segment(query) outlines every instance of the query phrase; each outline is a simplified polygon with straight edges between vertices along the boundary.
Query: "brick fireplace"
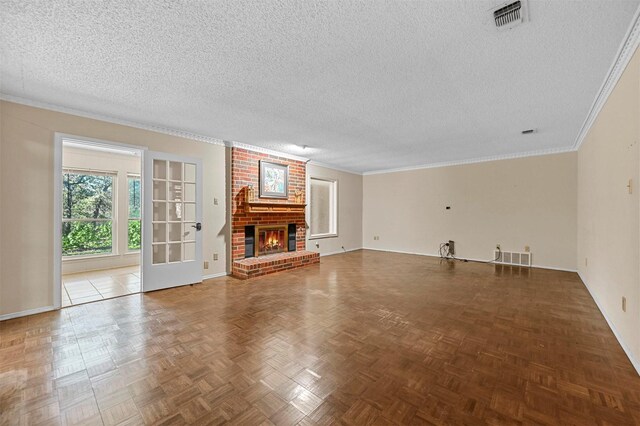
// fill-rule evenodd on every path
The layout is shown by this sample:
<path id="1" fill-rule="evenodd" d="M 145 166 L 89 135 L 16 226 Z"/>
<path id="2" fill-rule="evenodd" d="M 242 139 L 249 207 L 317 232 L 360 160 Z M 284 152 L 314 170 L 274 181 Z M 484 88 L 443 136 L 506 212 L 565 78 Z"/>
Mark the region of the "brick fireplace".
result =
<path id="1" fill-rule="evenodd" d="M 303 162 L 239 148 L 233 146 L 231 156 L 232 218 L 232 276 L 244 279 L 282 270 L 295 268 L 319 262 L 319 253 L 305 251 L 306 224 L 305 219 L 306 181 L 306 164 Z M 259 166 L 261 160 L 288 166 L 289 171 L 288 182 L 288 199 L 263 198 L 259 197 Z"/>

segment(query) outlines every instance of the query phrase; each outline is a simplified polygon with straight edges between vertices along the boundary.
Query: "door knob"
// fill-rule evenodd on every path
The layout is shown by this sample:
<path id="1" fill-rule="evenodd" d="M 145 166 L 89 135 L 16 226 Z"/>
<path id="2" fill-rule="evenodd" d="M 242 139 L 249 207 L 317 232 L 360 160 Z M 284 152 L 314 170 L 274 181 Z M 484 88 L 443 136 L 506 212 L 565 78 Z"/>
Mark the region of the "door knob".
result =
<path id="1" fill-rule="evenodd" d="M 202 228 L 202 224 L 198 222 L 194 225 L 191 225 L 193 226 L 191 227 L 196 229 L 196 231 L 201 231 Z"/>

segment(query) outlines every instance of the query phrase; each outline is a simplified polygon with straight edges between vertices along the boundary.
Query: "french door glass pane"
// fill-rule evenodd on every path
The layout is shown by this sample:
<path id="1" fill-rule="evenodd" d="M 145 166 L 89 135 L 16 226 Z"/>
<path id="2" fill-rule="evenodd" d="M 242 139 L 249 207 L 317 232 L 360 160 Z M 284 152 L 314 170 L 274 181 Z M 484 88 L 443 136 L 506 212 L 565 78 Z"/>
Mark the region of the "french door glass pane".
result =
<path id="1" fill-rule="evenodd" d="M 169 165 L 170 175 L 169 179 L 171 180 L 178 181 L 182 181 L 182 164 L 184 163 L 178 162 L 170 162 Z"/>
<path id="2" fill-rule="evenodd" d="M 154 223 L 153 226 L 153 243 L 160 242 L 165 242 L 167 241 L 166 236 L 166 223 Z"/>
<path id="3" fill-rule="evenodd" d="M 155 159 L 153 163 L 153 178 L 156 179 L 166 179 L 167 175 L 167 171 L 166 170 L 167 166 L 167 162 L 163 160 L 159 160 Z"/>
<path id="4" fill-rule="evenodd" d="M 166 263 L 166 244 L 154 244 L 153 247 L 153 264 L 159 264 Z"/>
<path id="5" fill-rule="evenodd" d="M 195 249 L 196 195 L 196 165 L 172 161 L 154 160 L 153 169 L 153 225 L 153 264 L 192 261 L 196 259 Z"/>
<path id="6" fill-rule="evenodd" d="M 196 179 L 196 168 L 195 164 L 184 163 L 184 181 L 186 182 L 190 182 L 195 183 Z"/>
<path id="7" fill-rule="evenodd" d="M 181 243 L 172 243 L 168 245 L 169 249 L 169 262 L 178 262 L 182 261 L 182 258 Z"/>
<path id="8" fill-rule="evenodd" d="M 154 180 L 153 185 L 153 200 L 166 200 L 166 188 L 167 183 L 166 181 L 162 181 Z"/>
<path id="9" fill-rule="evenodd" d="M 170 223 L 169 226 L 169 241 L 172 242 L 180 242 L 182 237 L 182 224 L 180 223 Z"/>

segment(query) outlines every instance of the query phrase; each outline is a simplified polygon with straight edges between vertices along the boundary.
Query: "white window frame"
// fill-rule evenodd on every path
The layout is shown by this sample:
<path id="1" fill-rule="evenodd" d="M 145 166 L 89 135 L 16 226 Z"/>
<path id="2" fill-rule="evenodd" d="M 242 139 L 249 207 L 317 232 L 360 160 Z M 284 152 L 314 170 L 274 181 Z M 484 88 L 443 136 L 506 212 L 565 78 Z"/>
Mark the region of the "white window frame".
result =
<path id="1" fill-rule="evenodd" d="M 130 194 L 127 192 L 127 248 L 126 253 L 129 254 L 133 254 L 140 253 L 142 249 L 129 249 L 129 235 L 128 231 L 129 221 L 134 220 L 138 220 L 142 226 L 142 213 L 139 218 L 131 218 L 129 215 L 130 208 L 129 204 Z M 127 178 L 127 191 L 129 190 L 129 179 L 138 179 L 140 182 L 140 195 L 142 196 L 142 180 L 140 174 L 131 173 L 127 173 L 126 180 Z M 140 201 L 140 210 L 142 210 L 142 197 Z"/>
<path id="2" fill-rule="evenodd" d="M 329 220 L 330 220 L 330 229 L 328 233 L 316 234 L 311 234 L 311 225 L 309 228 L 309 240 L 338 237 L 338 180 L 327 178 L 309 176 L 309 218 L 310 222 L 313 209 L 311 191 L 312 193 L 312 181 L 314 180 L 332 183 L 331 184 L 330 202 L 331 201 Z"/>
<path id="3" fill-rule="evenodd" d="M 74 167 L 62 167 L 62 175 L 69 173 L 92 175 L 97 175 L 110 176 L 113 178 L 112 185 L 112 217 L 109 219 L 101 219 L 85 218 L 75 219 L 62 217 L 61 223 L 76 222 L 111 222 L 111 229 L 112 243 L 111 252 L 107 253 L 80 255 L 62 255 L 62 260 L 67 261 L 118 256 L 118 249 L 117 228 L 118 224 L 117 219 L 117 199 L 118 175 L 117 171 L 86 169 Z M 61 191 L 60 197 L 63 196 Z"/>

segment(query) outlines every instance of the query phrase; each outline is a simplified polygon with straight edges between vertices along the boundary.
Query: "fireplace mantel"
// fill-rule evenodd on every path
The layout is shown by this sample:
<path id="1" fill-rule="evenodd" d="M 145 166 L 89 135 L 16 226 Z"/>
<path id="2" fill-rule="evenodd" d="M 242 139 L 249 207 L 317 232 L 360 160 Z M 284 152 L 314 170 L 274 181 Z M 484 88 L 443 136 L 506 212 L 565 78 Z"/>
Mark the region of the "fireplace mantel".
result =
<path id="1" fill-rule="evenodd" d="M 305 210 L 306 204 L 296 203 L 271 202 L 253 201 L 244 201 L 244 209 L 246 213 L 300 213 L 304 214 Z"/>

